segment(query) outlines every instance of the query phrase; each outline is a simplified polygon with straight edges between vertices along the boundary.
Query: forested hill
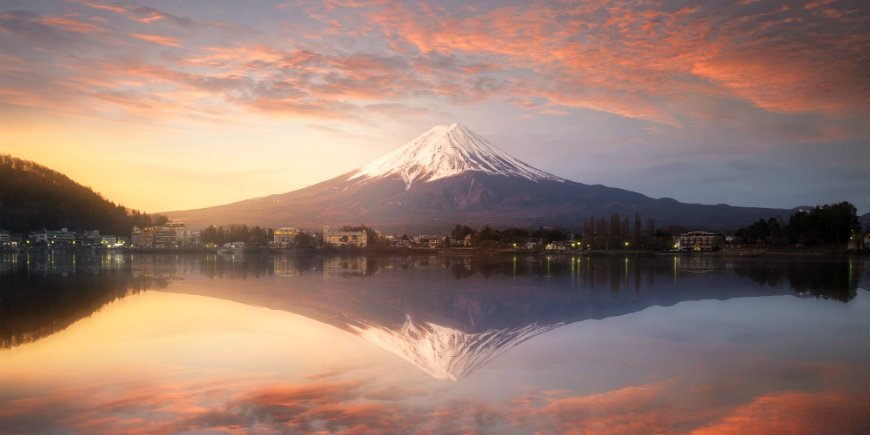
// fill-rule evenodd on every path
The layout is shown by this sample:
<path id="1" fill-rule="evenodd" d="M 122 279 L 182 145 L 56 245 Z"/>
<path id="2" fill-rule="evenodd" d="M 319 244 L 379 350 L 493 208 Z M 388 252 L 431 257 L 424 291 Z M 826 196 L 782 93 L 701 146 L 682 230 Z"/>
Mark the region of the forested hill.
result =
<path id="1" fill-rule="evenodd" d="M 74 231 L 98 229 L 105 234 L 125 235 L 129 233 L 133 225 L 149 225 L 152 221 L 152 216 L 134 211 L 130 212 L 124 207 L 107 200 L 90 188 L 80 185 L 63 174 L 33 162 L 16 158 L 8 155 L 0 155 L 0 229 L 17 233 L 26 233 L 34 230 L 68 228 Z"/>

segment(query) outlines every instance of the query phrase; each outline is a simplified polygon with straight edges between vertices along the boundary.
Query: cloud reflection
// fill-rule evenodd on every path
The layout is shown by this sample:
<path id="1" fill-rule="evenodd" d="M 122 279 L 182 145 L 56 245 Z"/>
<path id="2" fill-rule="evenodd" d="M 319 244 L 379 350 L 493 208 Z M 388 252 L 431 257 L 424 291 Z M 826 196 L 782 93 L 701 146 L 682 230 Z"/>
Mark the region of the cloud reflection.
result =
<path id="1" fill-rule="evenodd" d="M 479 399 L 448 399 L 433 390 L 422 395 L 406 386 L 393 386 L 394 395 L 373 397 L 371 392 L 384 388 L 371 380 L 336 380 L 299 383 L 218 377 L 197 381 L 159 381 L 152 383 L 123 383 L 59 389 L 31 398 L 0 400 L 0 428 L 13 432 L 71 430 L 99 433 L 126 431 L 161 433 L 208 429 L 235 432 L 247 431 L 384 433 L 415 432 L 483 432 L 638 433 L 687 432 L 703 434 L 726 433 L 858 433 L 870 428 L 870 418 L 865 411 L 870 405 L 870 393 L 845 389 L 826 389 L 819 391 L 769 391 L 731 405 L 724 401 L 713 403 L 693 395 L 688 381 L 679 379 L 635 385 L 588 395 L 570 395 L 565 392 L 534 392 L 496 402 Z"/>

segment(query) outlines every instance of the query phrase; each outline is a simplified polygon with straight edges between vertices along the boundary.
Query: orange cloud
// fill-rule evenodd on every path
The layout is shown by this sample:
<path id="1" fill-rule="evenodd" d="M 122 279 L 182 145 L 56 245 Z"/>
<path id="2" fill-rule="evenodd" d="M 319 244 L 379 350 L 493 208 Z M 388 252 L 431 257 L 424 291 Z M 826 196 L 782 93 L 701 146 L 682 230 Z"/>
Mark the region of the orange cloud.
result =
<path id="1" fill-rule="evenodd" d="M 58 27 L 68 31 L 80 33 L 104 33 L 106 30 L 102 27 L 92 24 L 64 17 L 46 16 L 39 19 L 39 23 L 49 26 Z"/>
<path id="2" fill-rule="evenodd" d="M 870 100 L 870 81 L 862 82 L 862 71 L 857 70 L 847 62 L 840 61 L 832 65 L 830 60 L 817 59 L 817 65 L 806 57 L 798 55 L 788 55 L 784 56 L 779 53 L 761 53 L 752 56 L 746 55 L 730 58 L 718 58 L 700 62 L 694 66 L 692 72 L 699 76 L 705 77 L 726 87 L 739 97 L 750 101 L 757 106 L 766 110 L 782 112 L 798 112 L 812 110 L 827 112 L 845 111 L 860 107 Z M 852 89 L 846 94 L 845 89 Z"/>
<path id="3" fill-rule="evenodd" d="M 707 426 L 698 429 L 692 432 L 699 435 L 716 435 L 758 433 L 816 434 L 821 433 L 865 433 L 870 430 L 870 396 L 833 393 L 829 392 L 814 393 L 804 392 L 777 392 L 760 396 L 747 405 L 739 407 L 722 419 Z"/>
<path id="4" fill-rule="evenodd" d="M 132 382 L 57 389 L 25 398 L 0 398 L 0 426 L 15 432 L 75 430 L 102 433 L 133 430 L 159 433 L 211 429 L 234 431 L 278 431 L 307 432 L 321 430 L 361 433 L 515 431 L 553 433 L 656 433 L 689 432 L 701 434 L 728 433 L 858 433 L 870 428 L 870 416 L 866 415 L 870 400 L 868 393 L 831 388 L 820 391 L 777 391 L 761 393 L 736 406 L 720 395 L 703 396 L 683 380 L 671 380 L 623 387 L 595 394 L 571 396 L 569 390 L 531 392 L 503 402 L 488 402 L 476 399 L 446 399 L 430 389 L 352 380 L 339 374 L 337 379 L 301 383 L 283 382 L 257 377 L 199 379 L 195 381 L 168 381 L 161 377 L 144 377 Z"/>
<path id="5" fill-rule="evenodd" d="M 126 8 L 116 4 L 107 3 L 103 3 L 95 1 L 85 0 L 66 0 L 72 3 L 78 3 L 95 9 L 113 12 L 118 13 L 126 13 Z"/>
<path id="6" fill-rule="evenodd" d="M 234 33 L 233 24 L 197 20 L 134 4 L 97 3 L 86 0 L 77 2 L 140 24 L 154 24 L 147 33 L 132 31 L 126 35 L 158 46 L 178 48 L 179 57 L 153 56 L 143 46 L 142 69 L 123 71 L 128 60 L 103 53 L 102 47 L 116 45 L 111 33 L 112 22 L 98 26 L 90 20 L 15 12 L 0 13 L 0 29 L 53 52 L 29 59 L 31 69 L 65 74 L 68 83 L 92 79 L 98 88 L 83 94 L 80 87 L 70 86 L 62 100 L 82 97 L 118 107 L 98 106 L 88 110 L 103 112 L 132 107 L 117 95 L 142 96 L 184 116 L 213 115 L 216 103 L 261 113 L 330 119 L 376 115 L 364 107 L 373 104 L 419 106 L 417 100 L 460 105 L 489 101 L 504 102 L 529 113 L 563 116 L 575 109 L 589 109 L 678 129 L 694 121 L 709 121 L 707 115 L 728 102 L 745 101 L 764 111 L 782 113 L 818 112 L 837 117 L 864 110 L 870 95 L 866 58 L 859 55 L 870 48 L 859 9 L 851 9 L 837 2 L 792 9 L 785 2 L 748 2 L 732 5 L 702 4 L 679 8 L 657 3 L 609 2 L 553 3 L 460 7 L 394 2 L 334 1 L 323 4 L 281 5 L 278 10 L 304 11 L 313 21 L 287 30 L 291 44 L 263 37 L 253 43 L 241 37 L 222 47 L 211 42 L 197 46 L 173 33 L 179 29 L 204 36 L 210 28 Z M 70 45 L 87 54 L 79 58 L 101 59 L 97 68 L 69 57 Z M 148 87 L 143 77 L 165 83 L 170 87 Z M 21 86 L 22 92 L 39 92 L 39 86 Z M 347 39 L 367 41 L 344 46 Z"/>
<path id="7" fill-rule="evenodd" d="M 683 95 L 717 98 L 730 97 L 745 99 L 768 111 L 827 111 L 862 108 L 868 97 L 868 83 L 850 51 L 869 44 L 867 39 L 851 37 L 823 19 L 815 18 L 818 30 L 795 55 L 795 46 L 806 18 L 786 7 L 775 6 L 759 11 L 696 6 L 667 11 L 657 5 L 594 2 L 578 5 L 505 6 L 474 14 L 452 14 L 442 8 L 415 8 L 398 3 L 373 12 L 368 16 L 398 48 L 405 44 L 423 52 L 462 53 L 473 56 L 500 56 L 503 64 L 533 70 L 542 80 L 525 80 L 521 88 L 511 88 L 515 95 L 543 97 L 562 107 L 583 107 L 673 126 L 682 125 L 671 113 L 691 116 L 690 104 L 698 104 L 696 97 L 688 101 Z M 781 62 L 793 53 L 796 58 L 815 58 L 817 62 Z M 829 79 L 831 62 L 840 66 L 834 70 L 840 79 Z M 788 35 L 778 41 L 767 37 L 768 32 Z M 752 52 L 763 45 L 765 54 L 756 57 Z M 835 51 L 824 47 L 829 43 L 836 46 Z"/>
<path id="8" fill-rule="evenodd" d="M 150 34 L 134 33 L 128 33 L 128 35 L 138 39 L 160 45 L 172 47 L 181 47 L 181 43 L 178 39 L 170 37 Z"/>

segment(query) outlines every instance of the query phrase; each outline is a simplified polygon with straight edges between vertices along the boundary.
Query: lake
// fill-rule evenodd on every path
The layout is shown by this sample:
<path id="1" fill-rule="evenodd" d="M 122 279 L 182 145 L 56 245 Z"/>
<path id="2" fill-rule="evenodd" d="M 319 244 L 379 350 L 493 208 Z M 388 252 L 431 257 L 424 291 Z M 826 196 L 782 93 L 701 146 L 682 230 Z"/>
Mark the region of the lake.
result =
<path id="1" fill-rule="evenodd" d="M 180 255 L 40 252 L 0 256 L 0 432 L 182 432 L 531 433 L 870 433 L 870 263 L 860 259 L 733 259 L 704 256 L 273 256 Z"/>

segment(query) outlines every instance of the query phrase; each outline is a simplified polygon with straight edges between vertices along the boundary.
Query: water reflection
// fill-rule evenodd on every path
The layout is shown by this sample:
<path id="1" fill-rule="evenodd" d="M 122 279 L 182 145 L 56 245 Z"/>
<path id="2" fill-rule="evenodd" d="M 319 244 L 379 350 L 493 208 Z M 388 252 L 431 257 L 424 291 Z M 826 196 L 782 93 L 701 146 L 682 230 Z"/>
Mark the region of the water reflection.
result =
<path id="1" fill-rule="evenodd" d="M 771 287 L 782 286 L 787 282 L 791 289 L 798 294 L 807 295 L 844 302 L 848 302 L 856 297 L 863 263 L 852 260 L 824 262 L 802 259 L 797 260 L 760 263 L 750 261 L 739 263 L 734 267 L 734 271 L 739 274 L 750 278 L 758 284 Z"/>
<path id="2" fill-rule="evenodd" d="M 0 268 L 0 348 L 7 348 L 35 341 L 65 328 L 79 320 L 90 315 L 104 305 L 114 300 L 147 289 L 165 288 L 169 284 L 165 278 L 131 273 L 125 266 L 128 260 L 120 256 L 78 256 L 74 254 L 59 252 L 50 252 L 27 256 L 6 255 L 0 261 L 5 267 Z"/>
<path id="3" fill-rule="evenodd" d="M 783 261 L 731 260 L 718 257 L 517 256 L 485 257 L 411 256 L 395 257 L 331 256 L 222 257 L 218 256 L 41 253 L 26 255 L 11 254 L 3 257 L 0 278 L 0 346 L 9 347 L 27 343 L 63 329 L 115 299 L 149 288 L 197 294 L 295 313 L 349 331 L 406 360 L 436 379 L 462 379 L 521 342 L 563 325 L 591 319 L 601 319 L 640 311 L 652 306 L 669 306 L 686 301 L 781 295 L 813 296 L 845 302 L 855 298 L 865 264 L 852 261 Z M 175 287 L 170 284 L 193 277 L 225 281 L 257 280 L 240 285 Z M 744 277 L 760 285 L 748 285 Z"/>
<path id="4" fill-rule="evenodd" d="M 59 254 L 3 255 L 0 267 L 0 432 L 167 432 L 204 430 L 298 432 L 314 431 L 383 432 L 534 432 L 865 433 L 870 424 L 868 313 L 867 263 L 859 260 L 820 261 L 808 259 L 768 261 L 676 256 L 622 257 L 521 256 L 487 257 L 398 256 L 295 256 L 83 255 Z"/>

